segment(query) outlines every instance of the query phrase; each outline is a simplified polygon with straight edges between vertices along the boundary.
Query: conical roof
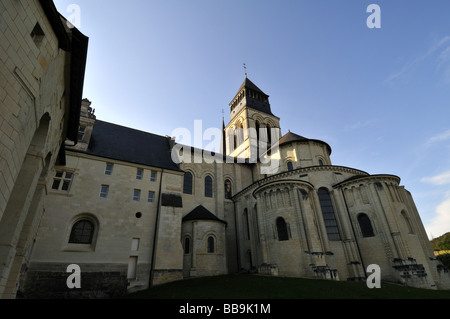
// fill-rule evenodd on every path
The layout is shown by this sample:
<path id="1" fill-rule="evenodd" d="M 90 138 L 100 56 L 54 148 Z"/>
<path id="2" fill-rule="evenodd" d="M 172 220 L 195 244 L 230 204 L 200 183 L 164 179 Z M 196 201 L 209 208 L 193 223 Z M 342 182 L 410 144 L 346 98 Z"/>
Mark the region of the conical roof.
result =
<path id="1" fill-rule="evenodd" d="M 282 137 L 280 139 L 278 143 L 279 143 L 279 147 L 280 146 L 284 144 L 296 141 L 308 141 L 309 139 L 291 132 L 290 131 Z"/>
<path id="2" fill-rule="evenodd" d="M 311 141 L 323 144 L 327 147 L 328 153 L 331 154 L 332 150 L 330 146 L 326 143 L 320 140 L 312 139 L 307 138 L 291 132 L 289 131 L 288 133 L 281 137 L 277 143 L 275 144 L 278 148 L 279 147 L 286 144 L 294 142 L 302 142 Z"/>

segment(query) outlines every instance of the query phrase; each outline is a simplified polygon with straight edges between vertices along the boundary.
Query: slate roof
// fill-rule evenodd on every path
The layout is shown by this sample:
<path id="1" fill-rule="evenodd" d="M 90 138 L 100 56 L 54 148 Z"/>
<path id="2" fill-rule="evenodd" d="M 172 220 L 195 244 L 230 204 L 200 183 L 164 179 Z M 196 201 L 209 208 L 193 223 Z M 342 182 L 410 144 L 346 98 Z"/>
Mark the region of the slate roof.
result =
<path id="1" fill-rule="evenodd" d="M 287 143 L 297 141 L 308 141 L 309 139 L 291 132 L 290 131 L 282 137 L 280 139 L 278 143 L 279 143 L 279 147 L 280 146 Z"/>
<path id="2" fill-rule="evenodd" d="M 252 97 L 247 94 L 247 106 L 270 115 L 274 115 L 271 111 L 270 105 L 268 101 L 269 96 L 266 94 L 260 89 L 246 76 L 242 84 L 237 93 L 233 99 L 233 101 L 235 100 L 236 96 L 240 94 L 243 89 L 250 90 L 258 93 L 266 98 L 266 101 L 260 100 Z M 232 103 L 231 101 L 230 105 L 230 107 Z"/>
<path id="3" fill-rule="evenodd" d="M 244 81 L 241 86 L 239 90 L 237 91 L 239 92 L 244 88 L 248 88 L 254 91 L 264 95 L 264 96 L 268 97 L 268 95 L 266 94 L 260 89 L 247 77 L 245 77 Z"/>
<path id="4" fill-rule="evenodd" d="M 88 149 L 85 153 L 96 156 L 149 166 L 179 171 L 181 169 L 171 160 L 170 138 L 106 122 L 98 120 L 96 120 Z"/>
<path id="5" fill-rule="evenodd" d="M 199 205 L 201 206 L 198 206 L 185 216 L 182 219 L 183 222 L 193 220 L 211 220 L 221 222 L 226 224 L 228 223 L 220 219 L 204 207 L 205 206 Z"/>
<path id="6" fill-rule="evenodd" d="M 307 138 L 291 132 L 289 131 L 288 133 L 281 137 L 276 145 L 279 147 L 280 146 L 293 142 L 300 141 L 298 142 L 305 141 L 312 141 L 324 144 L 327 148 L 330 155 L 332 151 L 330 146 L 326 143 L 322 141 L 318 140 L 312 139 Z"/>

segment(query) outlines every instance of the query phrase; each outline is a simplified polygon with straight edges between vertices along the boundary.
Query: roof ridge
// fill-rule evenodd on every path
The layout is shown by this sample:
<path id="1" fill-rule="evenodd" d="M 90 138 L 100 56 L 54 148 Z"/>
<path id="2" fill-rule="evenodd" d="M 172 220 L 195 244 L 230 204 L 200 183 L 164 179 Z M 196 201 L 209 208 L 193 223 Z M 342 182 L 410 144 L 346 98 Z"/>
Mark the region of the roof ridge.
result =
<path id="1" fill-rule="evenodd" d="M 147 131 L 141 130 L 143 129 L 138 129 L 123 125 L 110 122 L 96 119 L 96 122 L 100 122 L 114 126 L 133 131 L 139 132 L 150 135 L 163 138 L 171 138 L 167 135 L 163 136 L 164 135 L 158 134 L 157 134 Z"/>
<path id="2" fill-rule="evenodd" d="M 177 171 L 181 170 L 178 164 L 174 162 L 171 156 L 171 143 L 168 137 L 163 136 L 100 120 L 96 120 L 88 147 L 84 153 L 105 158 L 118 160 L 135 164 L 172 170 Z"/>

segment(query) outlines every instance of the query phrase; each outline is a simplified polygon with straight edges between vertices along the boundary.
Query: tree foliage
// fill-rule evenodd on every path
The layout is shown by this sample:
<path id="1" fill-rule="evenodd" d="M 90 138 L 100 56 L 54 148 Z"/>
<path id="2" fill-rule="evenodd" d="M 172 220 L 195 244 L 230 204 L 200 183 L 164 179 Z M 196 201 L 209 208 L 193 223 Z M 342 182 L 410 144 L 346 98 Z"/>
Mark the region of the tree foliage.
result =
<path id="1" fill-rule="evenodd" d="M 437 251 L 446 250 L 450 250 L 450 232 L 448 232 L 443 235 L 432 240 L 431 239 L 431 243 L 433 250 Z"/>

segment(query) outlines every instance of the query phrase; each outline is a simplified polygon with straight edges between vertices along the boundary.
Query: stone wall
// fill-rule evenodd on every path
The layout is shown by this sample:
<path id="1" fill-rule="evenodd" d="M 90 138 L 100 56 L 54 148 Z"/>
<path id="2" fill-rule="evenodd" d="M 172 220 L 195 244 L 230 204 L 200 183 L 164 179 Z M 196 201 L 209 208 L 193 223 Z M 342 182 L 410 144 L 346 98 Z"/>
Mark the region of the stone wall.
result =
<path id="1" fill-rule="evenodd" d="M 27 262 L 39 221 L 43 211 L 43 198 L 49 173 L 55 162 L 60 159 L 60 147 L 64 141 L 68 123 L 70 82 L 68 78 L 67 62 L 70 57 L 67 52 L 62 50 L 62 39 L 58 37 L 40 1 L 20 1 L 9 0 L 0 2 L 0 146 L 1 152 L 0 159 L 0 297 L 9 298 L 14 297 L 22 264 Z M 56 13 L 53 18 L 62 23 Z"/>
<path id="2" fill-rule="evenodd" d="M 19 292 L 18 291 L 17 298 L 26 299 L 102 299 L 119 297 L 124 295 L 127 291 L 128 282 L 127 277 L 127 265 L 107 264 L 96 265 L 90 264 L 80 264 L 80 288 L 68 288 L 67 281 L 72 272 L 67 272 L 68 263 L 31 263 L 28 268 Z"/>
<path id="3" fill-rule="evenodd" d="M 184 252 L 184 266 L 183 273 L 188 277 L 222 275 L 228 273 L 227 264 L 227 245 L 225 233 L 226 231 L 224 223 L 219 221 L 203 220 L 195 220 L 193 221 L 183 222 L 182 229 L 183 244 L 187 237 L 190 241 L 190 248 L 189 253 Z M 214 247 L 212 251 L 208 251 L 208 238 L 213 238 Z"/>

